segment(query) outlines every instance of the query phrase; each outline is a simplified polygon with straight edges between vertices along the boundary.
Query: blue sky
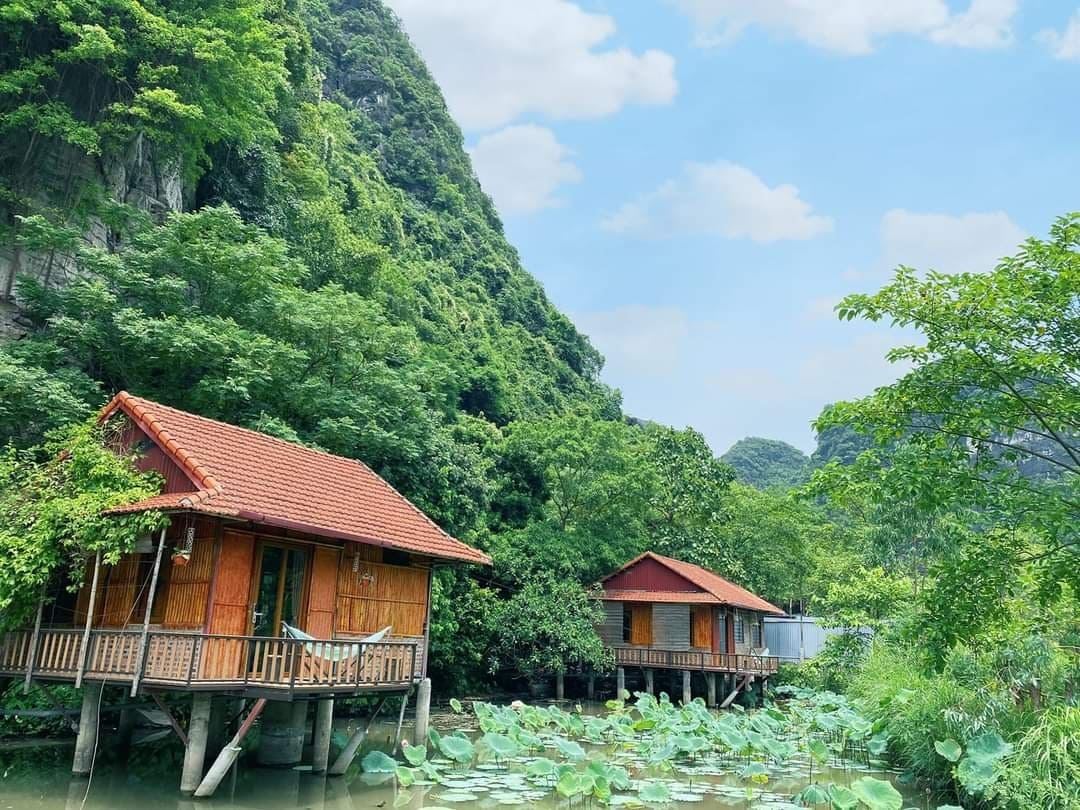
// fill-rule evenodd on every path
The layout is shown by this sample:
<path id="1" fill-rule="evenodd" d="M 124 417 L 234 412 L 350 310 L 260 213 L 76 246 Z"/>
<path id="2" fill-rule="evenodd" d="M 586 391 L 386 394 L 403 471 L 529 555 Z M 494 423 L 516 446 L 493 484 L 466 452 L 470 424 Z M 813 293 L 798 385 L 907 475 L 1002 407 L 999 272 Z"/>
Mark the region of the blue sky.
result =
<path id="1" fill-rule="evenodd" d="M 718 454 L 747 434 L 781 438 L 809 452 L 814 442 L 810 422 L 829 401 L 858 396 L 898 376 L 882 355 L 905 337 L 883 325 L 838 322 L 830 309 L 845 293 L 877 289 L 897 263 L 946 271 L 984 271 L 1027 235 L 1043 235 L 1055 216 L 1080 208 L 1075 195 L 1080 182 L 1080 104 L 1080 3 L 1025 0 L 703 0 L 528 0 L 390 0 L 441 86 L 463 130 L 481 183 L 495 201 L 525 266 L 607 357 L 603 379 L 622 390 L 628 414 L 701 430 Z"/>

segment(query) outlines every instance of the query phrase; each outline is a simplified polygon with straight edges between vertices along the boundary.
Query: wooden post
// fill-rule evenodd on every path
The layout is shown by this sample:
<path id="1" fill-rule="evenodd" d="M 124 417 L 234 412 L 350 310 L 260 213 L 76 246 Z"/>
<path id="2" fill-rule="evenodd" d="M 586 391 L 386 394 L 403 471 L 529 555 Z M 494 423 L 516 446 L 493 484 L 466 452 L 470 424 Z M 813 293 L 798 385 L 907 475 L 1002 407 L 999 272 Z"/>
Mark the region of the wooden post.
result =
<path id="1" fill-rule="evenodd" d="M 654 675 L 655 671 L 651 668 L 644 669 L 645 679 L 645 690 L 649 695 L 655 694 L 655 690 Z"/>
<path id="2" fill-rule="evenodd" d="M 218 786 L 237 758 L 241 750 L 240 744 L 267 703 L 267 699 L 263 698 L 256 701 L 253 707 L 230 742 L 222 750 L 215 760 L 211 767 L 194 792 L 194 796 L 200 798 L 212 796 Z"/>
<path id="3" fill-rule="evenodd" d="M 40 634 L 45 596 L 45 586 L 43 585 L 36 614 L 35 623 L 28 652 L 27 667 L 23 690 L 24 694 L 28 694 L 31 684 L 33 672 L 36 662 L 36 658 L 37 650 Z"/>
<path id="4" fill-rule="evenodd" d="M 622 699 L 625 688 L 625 669 L 622 667 L 616 667 L 616 674 L 617 699 Z"/>
<path id="5" fill-rule="evenodd" d="M 591 701 L 595 700 L 595 673 L 590 672 L 587 678 L 587 699 Z"/>
<path id="6" fill-rule="evenodd" d="M 691 678 L 691 672 L 685 669 L 682 673 L 682 699 L 683 705 L 689 705 L 692 701 Z"/>
<path id="7" fill-rule="evenodd" d="M 211 697 L 209 693 L 197 692 L 193 694 L 191 714 L 187 732 L 188 740 L 183 761 L 180 790 L 183 795 L 192 795 L 200 785 L 203 779 L 203 770 L 208 737 L 211 706 Z"/>
<path id="8" fill-rule="evenodd" d="M 147 650 L 149 626 L 166 536 L 166 528 L 162 527 L 151 578 L 150 588 L 147 597 L 140 641 L 137 653 L 132 682 L 131 693 L 132 697 L 137 695 Z"/>
<path id="9" fill-rule="evenodd" d="M 89 649 L 89 643 L 91 627 L 96 604 L 96 598 L 99 579 L 101 559 L 101 550 L 96 552 L 91 588 L 88 601 L 87 612 L 75 682 L 75 688 L 81 687 L 86 666 Z"/>
<path id="10" fill-rule="evenodd" d="M 385 696 L 381 696 L 366 726 L 357 729 L 354 733 L 329 769 L 328 774 L 332 776 L 340 776 L 345 773 L 370 730 L 386 700 Z"/>
<path id="11" fill-rule="evenodd" d="M 334 699 L 322 699 L 317 702 L 313 731 L 312 752 L 312 773 L 319 774 L 327 771 L 332 731 Z"/>
<path id="12" fill-rule="evenodd" d="M 706 672 L 705 674 L 707 689 L 707 698 L 706 702 L 708 708 L 715 708 L 717 700 L 717 695 L 716 684 L 717 676 L 715 672 Z"/>
<path id="13" fill-rule="evenodd" d="M 413 738 L 414 745 L 426 745 L 429 724 L 431 692 L 432 685 L 430 678 L 426 677 L 419 682 L 416 705 L 416 714 Z"/>
<path id="14" fill-rule="evenodd" d="M 565 697 L 565 676 L 563 672 L 557 672 L 555 678 L 555 695 L 556 699 L 562 701 Z"/>
<path id="15" fill-rule="evenodd" d="M 86 777 L 91 771 L 96 753 L 101 701 L 104 684 L 99 682 L 88 682 L 82 691 L 82 706 L 72 768 L 73 775 Z"/>

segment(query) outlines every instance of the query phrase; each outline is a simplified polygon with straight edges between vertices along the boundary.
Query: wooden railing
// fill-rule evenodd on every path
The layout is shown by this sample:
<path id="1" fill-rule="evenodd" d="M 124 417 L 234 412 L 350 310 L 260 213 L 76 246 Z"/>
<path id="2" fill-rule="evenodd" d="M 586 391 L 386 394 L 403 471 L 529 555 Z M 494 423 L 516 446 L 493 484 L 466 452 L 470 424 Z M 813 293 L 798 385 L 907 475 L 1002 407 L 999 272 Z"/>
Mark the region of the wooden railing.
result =
<path id="1" fill-rule="evenodd" d="M 133 682 L 138 666 L 138 683 L 173 688 L 216 686 L 232 688 L 302 691 L 342 691 L 410 684 L 421 677 L 422 655 L 419 641 L 384 641 L 373 643 L 339 640 L 305 641 L 294 639 L 200 634 L 151 630 L 146 636 L 145 655 L 139 656 L 143 635 L 141 630 L 92 630 L 84 662 L 82 654 L 83 631 L 71 629 L 42 629 L 38 636 L 35 655 L 31 656 L 31 631 L 12 631 L 0 635 L 0 674 L 22 676 L 33 661 L 33 676 L 61 680 L 74 680 L 82 663 L 85 679 Z"/>
<path id="2" fill-rule="evenodd" d="M 776 657 L 755 654 L 723 653 L 716 653 L 694 650 L 673 650 L 648 647 L 624 646 L 613 646 L 613 650 L 617 664 L 621 666 L 634 666 L 712 671 L 729 673 L 767 675 L 775 674 L 778 670 L 780 660 Z"/>

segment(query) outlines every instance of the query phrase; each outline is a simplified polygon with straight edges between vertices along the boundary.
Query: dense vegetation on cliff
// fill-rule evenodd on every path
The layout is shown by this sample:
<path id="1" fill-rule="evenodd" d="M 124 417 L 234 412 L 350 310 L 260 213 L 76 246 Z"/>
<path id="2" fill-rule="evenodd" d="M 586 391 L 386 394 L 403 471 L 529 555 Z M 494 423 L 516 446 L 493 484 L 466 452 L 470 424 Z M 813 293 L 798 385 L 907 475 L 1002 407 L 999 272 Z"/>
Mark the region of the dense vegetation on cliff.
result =
<path id="1" fill-rule="evenodd" d="M 746 437 L 734 443 L 720 459 L 734 468 L 738 480 L 760 489 L 767 489 L 771 487 L 789 488 L 804 483 L 809 474 L 810 460 L 802 451 L 783 441 L 758 437 Z"/>

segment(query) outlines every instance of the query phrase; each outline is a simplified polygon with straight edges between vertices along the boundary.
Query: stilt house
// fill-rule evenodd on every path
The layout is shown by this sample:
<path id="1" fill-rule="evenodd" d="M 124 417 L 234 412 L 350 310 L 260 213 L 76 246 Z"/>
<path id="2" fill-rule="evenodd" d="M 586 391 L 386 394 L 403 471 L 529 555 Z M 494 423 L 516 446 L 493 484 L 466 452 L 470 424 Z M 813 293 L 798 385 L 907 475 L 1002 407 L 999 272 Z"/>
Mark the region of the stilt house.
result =
<path id="1" fill-rule="evenodd" d="M 133 690 L 202 690 L 276 699 L 407 689 L 423 677 L 427 667 L 432 569 L 436 565 L 463 563 L 490 564 L 489 556 L 451 537 L 364 464 L 121 393 L 106 406 L 102 419 L 122 422 L 122 445 L 138 448 L 140 467 L 158 472 L 165 483 L 160 495 L 115 511 L 157 510 L 169 513 L 172 522 L 159 536 L 145 538 L 115 565 L 89 560 L 85 584 L 77 594 L 60 593 L 45 607 L 36 628 L 9 632 L 0 641 L 0 674 L 52 681 L 130 683 Z M 378 641 L 357 642 L 389 627 Z"/>
<path id="2" fill-rule="evenodd" d="M 766 678 L 778 670 L 778 660 L 764 649 L 763 619 L 767 615 L 783 615 L 783 611 L 745 589 L 704 568 L 649 551 L 637 557 L 600 581 L 605 617 L 600 629 L 601 637 L 614 654 L 618 667 L 635 666 L 645 668 L 651 682 L 651 669 L 674 669 Z"/>

